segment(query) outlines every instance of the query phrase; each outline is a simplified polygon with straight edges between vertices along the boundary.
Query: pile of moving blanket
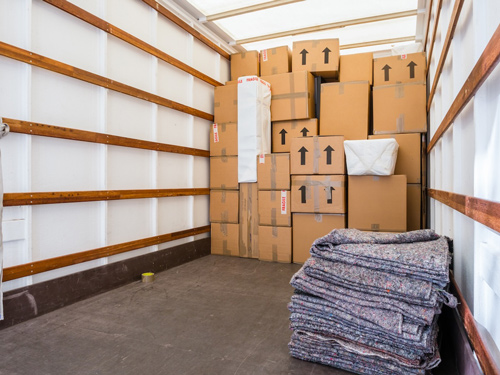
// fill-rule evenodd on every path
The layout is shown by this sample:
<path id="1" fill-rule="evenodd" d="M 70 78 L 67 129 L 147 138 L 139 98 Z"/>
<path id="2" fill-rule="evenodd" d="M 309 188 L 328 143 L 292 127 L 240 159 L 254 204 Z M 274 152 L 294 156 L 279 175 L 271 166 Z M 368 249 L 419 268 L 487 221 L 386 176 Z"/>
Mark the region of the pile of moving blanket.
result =
<path id="1" fill-rule="evenodd" d="M 289 305 L 292 334 L 289 349 L 292 356 L 300 359 L 324 364 L 360 374 L 381 375 L 392 375 L 425 374 L 440 363 L 437 341 L 438 327 L 437 322 L 443 303 L 451 307 L 456 307 L 457 299 L 445 291 L 449 280 L 449 267 L 451 260 L 448 237 L 438 236 L 433 230 L 421 230 L 396 234 L 359 231 L 355 229 L 339 229 L 313 242 L 310 252 L 311 256 L 292 278 L 291 285 L 296 289 Z"/>

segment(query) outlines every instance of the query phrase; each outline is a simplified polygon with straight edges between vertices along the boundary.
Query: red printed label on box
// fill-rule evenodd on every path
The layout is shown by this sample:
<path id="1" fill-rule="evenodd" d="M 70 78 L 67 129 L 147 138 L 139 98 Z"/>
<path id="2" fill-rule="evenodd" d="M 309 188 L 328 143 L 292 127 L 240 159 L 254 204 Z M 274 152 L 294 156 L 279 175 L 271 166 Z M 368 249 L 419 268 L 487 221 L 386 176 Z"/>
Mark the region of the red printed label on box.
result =
<path id="1" fill-rule="evenodd" d="M 282 190 L 281 193 L 281 214 L 287 214 L 287 204 L 286 206 L 287 198 L 287 192 L 286 190 Z"/>
<path id="2" fill-rule="evenodd" d="M 262 52 L 261 50 L 262 57 L 262 61 L 266 62 L 268 59 L 267 50 L 263 50 Z"/>
<path id="3" fill-rule="evenodd" d="M 265 156 L 264 154 L 260 154 L 259 157 L 259 163 L 261 164 L 265 164 Z"/>
<path id="4" fill-rule="evenodd" d="M 214 123 L 213 125 L 213 129 L 214 143 L 218 143 L 219 141 L 218 127 L 217 124 Z"/>
<path id="5" fill-rule="evenodd" d="M 401 54 L 401 59 L 403 60 L 407 59 L 407 54 L 403 54 L 402 56 Z"/>

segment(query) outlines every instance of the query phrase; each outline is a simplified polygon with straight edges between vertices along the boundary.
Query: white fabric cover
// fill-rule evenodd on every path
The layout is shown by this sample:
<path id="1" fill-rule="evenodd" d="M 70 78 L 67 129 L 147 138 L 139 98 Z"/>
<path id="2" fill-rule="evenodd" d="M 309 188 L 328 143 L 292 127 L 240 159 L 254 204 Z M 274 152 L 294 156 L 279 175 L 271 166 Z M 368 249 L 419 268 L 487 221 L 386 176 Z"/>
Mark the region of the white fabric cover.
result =
<path id="1" fill-rule="evenodd" d="M 393 175 L 395 167 L 399 145 L 395 139 L 390 138 L 388 139 L 354 140 L 348 141 L 344 141 L 344 145 L 348 175 Z"/>

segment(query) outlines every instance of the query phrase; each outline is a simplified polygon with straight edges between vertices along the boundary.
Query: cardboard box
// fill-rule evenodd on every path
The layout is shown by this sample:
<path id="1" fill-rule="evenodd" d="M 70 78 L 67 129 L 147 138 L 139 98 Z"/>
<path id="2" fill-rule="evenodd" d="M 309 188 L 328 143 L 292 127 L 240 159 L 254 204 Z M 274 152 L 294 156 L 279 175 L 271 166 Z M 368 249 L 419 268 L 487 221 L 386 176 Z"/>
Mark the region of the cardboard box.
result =
<path id="1" fill-rule="evenodd" d="M 271 84 L 271 121 L 278 121 L 315 118 L 314 85 L 314 78 L 311 73 L 304 71 L 305 72 L 289 73 L 265 76 L 261 78 Z"/>
<path id="2" fill-rule="evenodd" d="M 407 216 L 407 195 L 406 176 L 402 175 L 394 175 L 392 176 L 349 176 L 348 183 L 348 228 L 354 228 L 366 231 L 395 232 L 402 232 L 406 231 Z"/>
<path id="3" fill-rule="evenodd" d="M 410 54 L 393 56 L 378 58 L 373 59 L 373 82 L 374 86 L 387 85 L 391 85 L 401 83 L 421 82 L 426 80 L 426 58 L 424 52 Z"/>
<path id="4" fill-rule="evenodd" d="M 227 123 L 232 122 L 236 123 L 238 118 L 238 110 L 237 91 L 238 85 L 227 85 L 225 86 L 216 86 L 214 89 L 214 122 L 219 124 L 220 123 Z"/>
<path id="5" fill-rule="evenodd" d="M 231 68 L 231 80 L 236 80 L 240 77 L 253 75 L 258 76 L 260 75 L 259 66 L 259 51 L 248 51 L 243 53 L 232 54 L 230 62 Z"/>
<path id="6" fill-rule="evenodd" d="M 287 152 L 282 154 L 274 154 L 262 155 L 258 157 L 257 171 L 258 173 L 258 190 L 290 190 L 290 156 Z"/>
<path id="7" fill-rule="evenodd" d="M 287 263 L 291 263 L 292 247 L 292 227 L 279 227 L 261 226 L 259 229 L 259 260 L 268 261 Z"/>
<path id="8" fill-rule="evenodd" d="M 310 40 L 294 42 L 292 52 L 292 72 L 309 71 L 315 75 L 330 78 L 338 78 L 339 64 L 339 39 L 323 39 L 321 40 Z"/>
<path id="9" fill-rule="evenodd" d="M 259 255 L 258 241 L 259 233 L 258 194 L 257 183 L 242 183 L 240 186 L 240 200 L 239 239 L 240 243 L 239 250 L 239 255 L 242 257 L 258 259 Z"/>
<path id="10" fill-rule="evenodd" d="M 346 213 L 345 190 L 345 176 L 341 175 L 325 176 L 311 176 L 300 175 L 291 177 L 291 208 L 292 212 L 320 213 Z"/>
<path id="11" fill-rule="evenodd" d="M 211 223 L 211 254 L 225 255 L 230 256 L 239 256 L 239 224 L 223 223 Z"/>
<path id="12" fill-rule="evenodd" d="M 318 122 L 316 118 L 312 119 L 272 122 L 272 152 L 275 153 L 290 152 L 291 139 L 293 138 L 318 135 Z"/>
<path id="13" fill-rule="evenodd" d="M 373 52 L 368 52 L 366 53 L 344 55 L 340 56 L 340 69 L 339 80 L 340 82 L 361 81 L 368 81 L 371 86 L 373 83 Z"/>
<path id="14" fill-rule="evenodd" d="M 399 175 L 407 175 L 407 183 L 412 184 L 416 184 L 421 183 L 421 133 L 413 133 L 411 134 L 399 134 L 377 135 L 370 135 L 368 139 L 377 139 L 392 138 L 396 140 L 399 146 L 398 154 L 394 174 Z"/>
<path id="15" fill-rule="evenodd" d="M 239 190 L 210 190 L 210 221 L 213 223 L 217 222 L 224 223 L 238 223 L 239 219 Z"/>
<path id="16" fill-rule="evenodd" d="M 421 184 L 407 184 L 407 231 L 417 230 L 422 228 L 421 221 L 422 193 L 422 188 Z"/>
<path id="17" fill-rule="evenodd" d="M 426 102 L 426 86 L 425 82 L 413 83 L 373 87 L 373 134 L 402 133 L 414 133 L 421 132 L 425 133 L 427 129 Z"/>
<path id="18" fill-rule="evenodd" d="M 238 189 L 238 165 L 237 156 L 222 156 L 218 157 L 210 157 L 210 189 Z"/>
<path id="19" fill-rule="evenodd" d="M 344 135 L 346 140 L 360 140 L 367 139 L 369 126 L 370 106 L 370 86 L 368 81 L 357 81 L 355 82 L 321 84 L 320 121 L 320 135 Z"/>
<path id="20" fill-rule="evenodd" d="M 264 191 L 260 190 L 258 194 L 259 202 L 258 201 L 259 209 L 259 226 L 284 226 L 288 227 L 292 225 L 291 221 L 290 202 L 290 190 L 278 190 Z"/>
<path id="21" fill-rule="evenodd" d="M 313 137 L 294 138 L 291 142 L 290 155 L 291 165 L 290 170 L 292 175 L 301 174 L 311 174 L 334 175 L 345 174 L 344 136 L 315 136 Z"/>
<path id="22" fill-rule="evenodd" d="M 291 72 L 291 52 L 289 46 L 282 46 L 264 50 L 260 51 L 260 72 L 261 76 L 272 75 L 278 74 L 287 73 Z"/>
<path id="23" fill-rule="evenodd" d="M 293 263 L 304 263 L 310 256 L 309 250 L 316 239 L 320 238 L 329 233 L 334 229 L 342 229 L 346 228 L 346 215 L 321 214 L 301 213 L 293 213 Z"/>
<path id="24" fill-rule="evenodd" d="M 237 123 L 215 123 L 211 125 L 210 136 L 210 156 L 234 156 L 238 155 L 238 146 L 237 127 Z"/>

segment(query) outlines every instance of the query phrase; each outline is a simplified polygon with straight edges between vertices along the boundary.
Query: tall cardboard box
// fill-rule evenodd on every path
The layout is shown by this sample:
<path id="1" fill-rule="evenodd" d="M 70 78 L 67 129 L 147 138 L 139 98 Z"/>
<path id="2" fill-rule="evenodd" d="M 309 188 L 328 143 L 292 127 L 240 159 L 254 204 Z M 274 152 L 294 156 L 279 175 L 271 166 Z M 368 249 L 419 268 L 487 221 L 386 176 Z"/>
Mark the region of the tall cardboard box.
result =
<path id="1" fill-rule="evenodd" d="M 304 71 L 298 72 L 280 74 L 265 76 L 261 78 L 271 84 L 271 121 L 278 121 L 315 118 L 314 83 L 314 78 L 311 73 Z"/>
<path id="2" fill-rule="evenodd" d="M 224 223 L 238 223 L 239 219 L 239 190 L 210 190 L 210 221 L 213 223 L 217 222 Z"/>
<path id="3" fill-rule="evenodd" d="M 258 158 L 257 170 L 258 180 L 258 190 L 290 190 L 290 154 L 286 153 L 282 154 L 276 154 L 260 155 Z"/>
<path id="4" fill-rule="evenodd" d="M 223 223 L 211 223 L 211 253 L 220 255 L 237 256 L 239 255 L 239 224 Z"/>
<path id="5" fill-rule="evenodd" d="M 402 133 L 415 133 L 420 132 L 425 133 L 427 129 L 426 100 L 426 86 L 425 82 L 411 83 L 373 87 L 373 134 Z"/>
<path id="6" fill-rule="evenodd" d="M 238 85 L 227 85 L 225 86 L 216 86 L 214 89 L 214 122 L 219 124 L 220 123 L 227 123 L 232 122 L 236 123 L 238 118 L 238 101 L 237 95 Z"/>
<path id="7" fill-rule="evenodd" d="M 289 153 L 290 149 L 291 139 L 294 138 L 318 135 L 318 122 L 316 118 L 311 119 L 286 121 L 272 122 L 272 153 Z"/>
<path id="8" fill-rule="evenodd" d="M 240 77 L 253 75 L 258 76 L 260 75 L 259 64 L 259 51 L 248 51 L 243 53 L 232 54 L 230 63 L 231 67 L 231 80 L 236 80 Z"/>
<path id="9" fill-rule="evenodd" d="M 289 46 L 282 46 L 263 50 L 260 53 L 260 72 L 261 76 L 272 75 L 278 74 L 287 73 L 291 72 L 291 52 Z"/>
<path id="10" fill-rule="evenodd" d="M 399 146 L 394 175 L 406 175 L 408 184 L 421 184 L 421 133 L 412 133 L 410 134 L 398 134 L 376 135 L 370 135 L 368 139 L 383 139 L 392 138 L 396 140 Z"/>
<path id="11" fill-rule="evenodd" d="M 210 189 L 238 189 L 238 156 L 222 156 L 218 157 L 210 157 Z"/>
<path id="12" fill-rule="evenodd" d="M 417 230 L 422 228 L 421 222 L 422 192 L 422 188 L 421 184 L 408 184 L 407 187 L 407 231 Z"/>
<path id="13" fill-rule="evenodd" d="M 288 263 L 291 263 L 292 247 L 292 227 L 283 227 L 261 226 L 259 229 L 259 259 L 265 261 Z"/>
<path id="14" fill-rule="evenodd" d="M 314 75 L 329 78 L 338 78 L 339 64 L 339 39 L 322 39 L 320 40 L 310 40 L 294 42 L 292 52 L 292 72 L 308 71 L 314 74 Z"/>
<path id="15" fill-rule="evenodd" d="M 370 103 L 370 86 L 368 81 L 329 83 L 321 85 L 320 120 L 320 135 L 344 135 L 346 140 L 362 140 L 367 139 L 369 127 Z"/>
<path id="16" fill-rule="evenodd" d="M 238 152 L 237 123 L 215 123 L 211 125 L 210 138 L 210 156 L 236 156 Z"/>
<path id="17" fill-rule="evenodd" d="M 297 175 L 291 177 L 291 208 L 292 212 L 318 213 L 336 213 L 341 214 L 346 213 L 345 190 L 345 176 L 341 175 L 324 176 L 322 175 Z"/>
<path id="18" fill-rule="evenodd" d="M 239 239 L 240 243 L 239 248 L 239 253 L 240 257 L 251 258 L 259 258 L 259 252 L 258 244 L 259 230 L 258 199 L 258 194 L 257 183 L 242 183 L 240 186 L 240 202 L 239 235 Z"/>
<path id="19" fill-rule="evenodd" d="M 313 137 L 294 138 L 291 143 L 290 154 L 291 165 L 290 170 L 292 175 L 302 174 L 340 175 L 345 174 L 344 136 L 315 136 Z"/>
<path id="20" fill-rule="evenodd" d="M 426 80 L 426 59 L 424 51 L 423 52 L 409 54 L 392 56 L 380 58 L 375 58 L 373 61 L 373 66 L 374 86 L 389 85 L 404 83 L 421 82 Z"/>
<path id="21" fill-rule="evenodd" d="M 371 86 L 373 83 L 373 52 L 368 52 L 366 53 L 344 55 L 340 56 L 340 69 L 339 80 L 340 82 L 361 81 L 368 81 Z"/>
<path id="22" fill-rule="evenodd" d="M 406 231 L 407 225 L 407 195 L 406 176 L 402 175 L 394 175 L 390 176 L 349 176 L 348 183 L 348 227 L 366 231 L 397 232 L 402 232 Z"/>
<path id="23" fill-rule="evenodd" d="M 346 228 L 346 215 L 325 214 L 303 213 L 293 213 L 293 263 L 304 263 L 310 256 L 309 250 L 316 239 L 320 238 L 329 233 L 334 229 L 342 229 Z"/>
<path id="24" fill-rule="evenodd" d="M 290 197 L 290 190 L 273 190 L 267 191 L 259 190 L 259 199 L 258 203 L 259 207 L 259 226 L 291 226 Z"/>

